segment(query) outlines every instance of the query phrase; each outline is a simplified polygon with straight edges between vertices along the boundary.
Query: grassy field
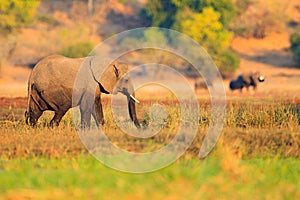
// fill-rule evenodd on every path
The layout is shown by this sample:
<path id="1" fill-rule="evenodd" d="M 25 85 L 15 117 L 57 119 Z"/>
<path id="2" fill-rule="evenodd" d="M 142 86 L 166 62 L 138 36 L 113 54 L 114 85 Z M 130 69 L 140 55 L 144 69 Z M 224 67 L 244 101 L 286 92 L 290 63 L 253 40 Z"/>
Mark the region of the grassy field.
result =
<path id="1" fill-rule="evenodd" d="M 78 136 L 74 126 L 71 111 L 64 117 L 60 127 L 51 129 L 46 126 L 52 114 L 47 112 L 40 120 L 38 126 L 35 130 L 24 125 L 24 108 L 19 103 L 14 103 L 0 107 L 0 199 L 117 199 L 210 199 L 300 199 L 300 193 L 300 136 L 300 104 L 296 101 L 290 102 L 265 99 L 257 101 L 250 99 L 248 101 L 230 100 L 227 104 L 227 114 L 221 138 L 212 152 L 204 160 L 200 160 L 197 156 L 210 121 L 210 104 L 204 100 L 200 101 L 200 116 L 198 133 L 193 143 L 182 157 L 171 165 L 155 172 L 143 174 L 131 174 L 119 172 L 103 165 L 88 153 Z M 151 152 L 160 148 L 168 143 L 175 135 L 179 122 L 178 103 L 156 101 L 165 106 L 168 114 L 167 121 L 163 129 L 156 135 L 147 139 L 139 139 L 126 135 L 119 130 L 114 123 L 107 103 L 104 108 L 106 121 L 105 132 L 112 142 L 126 150 L 137 152 Z M 155 102 L 146 102 L 138 108 L 139 117 L 143 125 L 149 124 L 150 118 L 148 114 L 149 107 Z"/>
<path id="2" fill-rule="evenodd" d="M 144 174 L 128 174 L 119 172 L 104 166 L 92 157 L 88 155 L 84 155 L 74 158 L 49 159 L 44 157 L 27 159 L 15 159 L 7 161 L 2 161 L 0 174 L 1 180 L 0 185 L 1 199 L 80 199 L 84 198 L 93 199 L 134 199 L 138 198 L 145 199 L 245 199 L 299 199 L 300 195 L 299 186 L 300 188 L 300 162 L 295 158 L 288 158 L 284 159 L 272 158 L 264 159 L 260 158 L 256 158 L 248 160 L 240 160 L 228 152 L 219 150 L 208 158 L 202 161 L 195 158 L 182 158 L 170 166 L 161 170 L 152 173 Z"/>

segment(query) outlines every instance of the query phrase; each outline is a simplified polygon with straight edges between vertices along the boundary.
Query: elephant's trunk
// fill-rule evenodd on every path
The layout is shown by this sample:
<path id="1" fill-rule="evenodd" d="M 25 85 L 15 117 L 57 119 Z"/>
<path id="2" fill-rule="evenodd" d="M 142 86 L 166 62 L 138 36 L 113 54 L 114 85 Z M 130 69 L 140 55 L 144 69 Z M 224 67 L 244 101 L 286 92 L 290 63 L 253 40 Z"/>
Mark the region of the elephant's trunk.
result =
<path id="1" fill-rule="evenodd" d="M 134 123 L 137 128 L 140 128 L 140 125 L 137 118 L 136 111 L 135 102 L 139 102 L 134 96 L 134 94 L 130 95 L 127 95 L 128 105 L 129 114 L 131 119 Z"/>
<path id="2" fill-rule="evenodd" d="M 137 118 L 136 112 L 136 108 L 135 103 L 139 103 L 139 102 L 135 97 L 134 89 L 131 81 L 128 81 L 127 86 L 124 93 L 125 94 L 127 98 L 128 104 L 129 115 L 131 119 L 134 123 L 137 128 L 140 128 L 140 125 Z"/>
<path id="3" fill-rule="evenodd" d="M 140 128 L 140 125 L 137 118 L 136 111 L 135 103 L 139 103 L 139 101 L 135 98 L 134 89 L 133 85 L 130 79 L 129 78 L 125 79 L 124 78 L 120 80 L 118 84 L 117 91 L 122 93 L 123 94 L 127 97 L 128 107 L 129 115 L 131 119 L 134 123 L 137 128 Z"/>

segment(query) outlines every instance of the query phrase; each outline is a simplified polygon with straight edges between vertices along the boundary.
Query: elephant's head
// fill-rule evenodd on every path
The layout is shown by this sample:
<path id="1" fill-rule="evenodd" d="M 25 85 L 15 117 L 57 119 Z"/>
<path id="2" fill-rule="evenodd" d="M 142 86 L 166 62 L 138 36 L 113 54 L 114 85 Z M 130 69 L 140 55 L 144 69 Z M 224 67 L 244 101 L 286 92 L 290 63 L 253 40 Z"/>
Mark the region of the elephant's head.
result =
<path id="1" fill-rule="evenodd" d="M 114 62 L 108 66 L 101 76 L 100 80 L 96 82 L 98 82 L 100 89 L 101 93 L 112 94 L 116 94 L 119 92 L 123 94 L 127 97 L 129 114 L 131 119 L 137 127 L 141 127 L 137 119 L 136 112 L 135 103 L 139 103 L 139 101 L 135 98 L 134 89 L 131 81 L 129 76 L 126 74 L 128 71 L 128 67 L 126 64 L 118 62 Z"/>

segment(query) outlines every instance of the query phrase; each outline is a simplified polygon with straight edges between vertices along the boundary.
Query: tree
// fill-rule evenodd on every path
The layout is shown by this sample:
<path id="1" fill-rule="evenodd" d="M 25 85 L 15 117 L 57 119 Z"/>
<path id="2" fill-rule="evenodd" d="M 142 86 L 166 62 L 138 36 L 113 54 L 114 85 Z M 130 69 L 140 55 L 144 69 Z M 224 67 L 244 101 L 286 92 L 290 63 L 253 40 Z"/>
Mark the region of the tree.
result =
<path id="1" fill-rule="evenodd" d="M 89 55 L 89 54 L 93 49 L 93 44 L 90 42 L 85 41 L 81 41 L 66 47 L 61 50 L 60 54 L 68 57 L 75 58 L 84 57 Z"/>
<path id="2" fill-rule="evenodd" d="M 158 26 L 167 28 L 171 28 L 175 21 L 174 17 L 176 13 L 188 8 L 195 12 L 200 13 L 207 7 L 211 7 L 220 14 L 220 21 L 224 27 L 228 27 L 230 21 L 235 17 L 236 13 L 234 5 L 232 0 L 167 0 L 169 1 L 163 0 L 152 0 L 147 3 L 145 8 L 147 16 L 151 18 L 152 24 L 154 26 Z"/>
<path id="3" fill-rule="evenodd" d="M 180 21 L 178 27 L 181 32 L 186 34 L 191 37 L 201 45 L 205 47 L 206 49 L 212 53 L 217 53 L 221 50 L 229 48 L 231 40 L 234 34 L 225 29 L 222 24 L 219 20 L 221 15 L 211 7 L 206 7 L 208 8 L 204 8 L 202 13 L 191 13 L 187 18 Z"/>
<path id="4" fill-rule="evenodd" d="M 172 1 L 167 0 L 153 0 L 147 2 L 144 12 L 143 12 L 146 18 L 149 19 L 150 19 L 152 26 L 155 26 L 167 28 L 171 28 L 174 22 L 174 18 L 177 11 L 177 7 L 176 6 Z"/>
<path id="5" fill-rule="evenodd" d="M 175 29 L 190 36 L 208 51 L 224 76 L 230 75 L 239 65 L 239 58 L 230 50 L 230 44 L 234 34 L 228 30 L 229 23 L 235 17 L 235 8 L 232 0 L 172 0 L 168 1 L 160 0 L 155 0 L 153 1 L 148 1 L 145 8 L 147 16 L 151 21 L 153 26 L 157 26 Z M 191 52 L 195 56 L 199 56 L 200 52 Z M 170 11 L 166 8 L 171 8 Z"/>
<path id="6" fill-rule="evenodd" d="M 180 31 L 190 36 L 208 51 L 208 52 L 212 57 L 219 68 L 223 76 L 229 76 L 231 72 L 235 70 L 239 65 L 239 60 L 229 49 L 231 41 L 233 37 L 233 33 L 224 28 L 223 24 L 220 21 L 220 14 L 211 7 L 207 7 L 203 9 L 202 13 L 197 13 L 191 12 L 185 19 L 181 20 L 178 26 Z"/>
<path id="7" fill-rule="evenodd" d="M 300 67 L 300 33 L 296 32 L 294 33 L 290 36 L 290 40 L 291 46 L 290 48 L 292 52 L 294 55 L 294 59 L 296 63 L 297 67 Z"/>
<path id="8" fill-rule="evenodd" d="M 35 15 L 36 9 L 40 2 L 39 0 L 22 0 L 24 1 L 16 0 L 0 0 L 0 29 L 1 33 L 5 33 L 5 34 L 13 32 L 16 29 L 21 27 L 26 24 L 27 24 L 33 20 L 33 16 Z"/>
<path id="9" fill-rule="evenodd" d="M 199 9 L 198 11 L 202 12 L 204 8 L 211 7 L 220 14 L 220 16 L 219 20 L 225 28 L 228 28 L 230 22 L 232 21 L 236 14 L 235 8 L 232 0 L 201 0 L 199 3 Z"/>
<path id="10" fill-rule="evenodd" d="M 88 0 L 88 14 L 91 16 L 93 13 L 93 0 Z"/>

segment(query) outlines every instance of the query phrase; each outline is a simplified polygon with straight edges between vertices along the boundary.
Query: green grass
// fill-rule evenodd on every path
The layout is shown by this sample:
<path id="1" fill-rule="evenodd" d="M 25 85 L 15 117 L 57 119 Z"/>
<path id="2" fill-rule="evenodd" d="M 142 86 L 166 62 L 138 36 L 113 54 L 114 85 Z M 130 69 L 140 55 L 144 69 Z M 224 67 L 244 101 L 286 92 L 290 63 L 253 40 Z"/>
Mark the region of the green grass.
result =
<path id="1" fill-rule="evenodd" d="M 92 157 L 87 155 L 83 155 L 76 158 L 55 159 L 37 158 L 27 160 L 17 159 L 2 161 L 0 167 L 0 197 L 5 198 L 57 199 L 79 199 L 83 198 L 94 199 L 134 199 L 138 198 L 147 199 L 159 198 L 180 199 L 264 199 L 296 199 L 300 197 L 300 175 L 300 161 L 292 158 L 286 159 L 256 159 L 236 161 L 234 157 L 226 155 L 219 152 L 202 161 L 195 158 L 189 159 L 181 159 L 169 166 L 165 168 L 155 172 L 144 174 L 129 174 L 116 171 L 105 166 Z M 233 159 L 233 162 L 226 162 L 227 159 Z"/>
<path id="2" fill-rule="evenodd" d="M 49 111 L 44 114 L 35 130 L 24 125 L 24 110 L 16 108 L 6 108 L 0 109 L 0 199 L 300 199 L 300 118 L 299 103 L 290 103 L 270 101 L 262 102 L 247 102 L 230 101 L 227 106 L 227 113 L 222 135 L 213 151 L 203 160 L 199 160 L 197 156 L 210 121 L 210 105 L 206 102 L 200 102 L 200 116 L 198 133 L 193 143 L 182 157 L 170 166 L 151 173 L 139 174 L 131 174 L 119 172 L 104 165 L 88 154 L 75 129 L 71 111 L 62 119 L 61 126 L 53 129 L 47 127 L 52 115 Z M 104 106 L 106 124 L 104 130 L 109 139 L 122 149 L 137 152 L 151 152 L 160 148 L 172 140 L 178 128 L 180 115 L 177 104 L 165 102 L 165 106 L 168 114 L 164 128 L 156 136 L 146 139 L 138 139 L 127 135 L 118 129 L 106 104 Z M 151 102 L 136 108 L 144 125 L 150 124 L 149 109 Z"/>

